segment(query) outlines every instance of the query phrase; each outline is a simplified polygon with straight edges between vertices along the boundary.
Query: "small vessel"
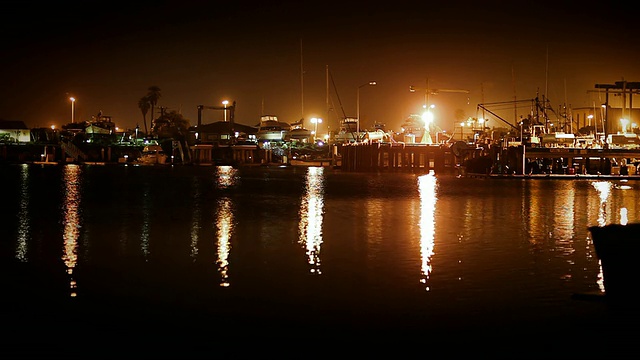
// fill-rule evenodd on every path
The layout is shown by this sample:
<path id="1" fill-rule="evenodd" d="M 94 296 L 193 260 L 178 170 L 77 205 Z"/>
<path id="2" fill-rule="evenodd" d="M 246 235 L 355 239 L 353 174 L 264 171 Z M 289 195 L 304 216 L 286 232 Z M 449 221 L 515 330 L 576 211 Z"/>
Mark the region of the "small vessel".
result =
<path id="1" fill-rule="evenodd" d="M 423 136 L 425 133 L 424 121 L 422 120 L 421 116 L 416 114 L 412 114 L 405 119 L 401 127 L 402 128 L 400 141 L 407 143 L 419 143 L 423 142 Z"/>
<path id="2" fill-rule="evenodd" d="M 296 122 L 291 124 L 291 127 L 288 135 L 288 139 L 294 141 L 309 142 L 312 137 L 312 131 L 303 127 L 303 119 L 301 119 Z"/>
<path id="3" fill-rule="evenodd" d="M 343 142 L 347 143 L 351 142 L 355 142 L 358 136 L 357 135 L 358 119 L 351 117 L 346 117 L 341 120 L 339 131 L 335 134 L 334 139 L 337 142 Z"/>
<path id="4" fill-rule="evenodd" d="M 291 125 L 287 123 L 281 122 L 278 120 L 277 116 L 273 115 L 262 115 L 260 121 L 259 128 L 256 137 L 257 141 L 261 143 L 264 142 L 281 141 L 285 141 L 288 137 L 291 129 Z"/>
<path id="5" fill-rule="evenodd" d="M 137 164 L 145 165 L 166 164 L 168 157 L 169 156 L 165 153 L 160 145 L 146 145 L 143 149 L 141 156 L 136 161 Z"/>

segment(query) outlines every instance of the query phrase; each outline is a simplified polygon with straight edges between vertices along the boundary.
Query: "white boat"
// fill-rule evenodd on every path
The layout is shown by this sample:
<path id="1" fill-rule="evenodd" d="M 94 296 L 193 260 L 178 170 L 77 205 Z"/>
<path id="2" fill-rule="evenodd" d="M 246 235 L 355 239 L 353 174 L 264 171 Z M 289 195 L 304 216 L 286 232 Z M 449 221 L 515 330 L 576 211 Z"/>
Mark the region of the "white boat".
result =
<path id="1" fill-rule="evenodd" d="M 258 131 L 256 135 L 257 142 L 285 141 L 290 133 L 291 125 L 287 123 L 281 122 L 278 120 L 277 116 L 273 115 L 263 115 L 261 117 Z"/>
<path id="2" fill-rule="evenodd" d="M 148 145 L 144 147 L 140 159 L 139 157 L 135 163 L 145 165 L 166 164 L 168 157 L 169 156 L 165 153 L 160 145 Z"/>
<path id="3" fill-rule="evenodd" d="M 403 142 L 408 143 L 419 143 L 423 142 L 423 135 L 425 134 L 425 130 L 424 123 L 420 115 L 413 114 L 407 117 L 401 127 L 402 128 L 401 137 Z"/>
<path id="4" fill-rule="evenodd" d="M 358 119 L 350 117 L 344 117 L 340 123 L 340 127 L 338 131 L 334 136 L 334 141 L 339 142 L 344 142 L 346 143 L 355 142 L 358 137 L 357 131 Z"/>

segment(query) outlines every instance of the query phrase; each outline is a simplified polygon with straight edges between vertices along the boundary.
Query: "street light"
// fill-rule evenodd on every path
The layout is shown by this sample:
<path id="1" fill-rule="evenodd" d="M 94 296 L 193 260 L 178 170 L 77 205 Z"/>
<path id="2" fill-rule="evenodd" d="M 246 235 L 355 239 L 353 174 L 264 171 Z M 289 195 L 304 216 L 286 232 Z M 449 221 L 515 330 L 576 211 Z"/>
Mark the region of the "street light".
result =
<path id="1" fill-rule="evenodd" d="M 424 127 L 423 136 L 421 140 L 421 143 L 432 144 L 432 141 L 430 133 L 430 128 L 431 122 L 432 124 L 434 120 L 434 116 L 430 109 L 436 108 L 433 104 L 429 106 L 429 107 L 425 106 L 426 111 L 422 114 L 422 118 L 424 125 Z"/>
<path id="2" fill-rule="evenodd" d="M 229 102 L 228 100 L 223 100 L 225 101 L 222 101 L 223 106 L 224 104 L 224 120 L 226 123 L 227 119 L 227 105 Z"/>
<path id="3" fill-rule="evenodd" d="M 317 138 L 317 135 L 318 123 L 322 123 L 322 119 L 320 118 L 311 118 L 310 120 L 313 125 L 314 123 L 314 142 Z"/>
<path id="4" fill-rule="evenodd" d="M 71 105 L 71 123 L 74 123 L 74 108 L 75 100 L 77 100 L 73 97 L 70 97 Z"/>
<path id="5" fill-rule="evenodd" d="M 358 137 L 356 141 L 359 142 L 360 136 L 360 88 L 361 88 L 365 86 L 374 86 L 377 84 L 376 81 L 371 81 L 369 82 L 358 86 L 357 91 L 357 137 Z"/>

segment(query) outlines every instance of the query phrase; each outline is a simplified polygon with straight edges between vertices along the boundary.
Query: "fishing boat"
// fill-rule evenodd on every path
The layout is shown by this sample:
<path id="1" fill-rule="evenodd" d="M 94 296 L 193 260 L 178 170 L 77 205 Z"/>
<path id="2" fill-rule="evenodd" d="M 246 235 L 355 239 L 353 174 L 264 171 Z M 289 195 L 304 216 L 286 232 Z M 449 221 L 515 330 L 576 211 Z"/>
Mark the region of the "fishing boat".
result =
<path id="1" fill-rule="evenodd" d="M 346 117 L 341 120 L 340 125 L 338 132 L 334 136 L 334 140 L 337 142 L 349 143 L 350 142 L 355 142 L 358 137 L 357 133 L 358 123 L 358 119 L 351 117 Z"/>

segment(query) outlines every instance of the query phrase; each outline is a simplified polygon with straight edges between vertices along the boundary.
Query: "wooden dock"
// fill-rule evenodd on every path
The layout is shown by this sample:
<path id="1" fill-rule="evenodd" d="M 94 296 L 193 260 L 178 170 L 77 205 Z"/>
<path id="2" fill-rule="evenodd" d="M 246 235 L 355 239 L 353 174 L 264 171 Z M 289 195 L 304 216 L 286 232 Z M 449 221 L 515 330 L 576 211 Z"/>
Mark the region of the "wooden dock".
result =
<path id="1" fill-rule="evenodd" d="M 456 173 L 458 167 L 457 158 L 451 150 L 450 146 L 443 144 L 430 145 L 424 144 L 373 143 L 352 143 L 350 144 L 338 144 L 336 150 L 341 170 L 346 171 L 360 171 L 364 172 L 379 171 L 402 171 L 427 173 L 432 170 L 437 173 Z"/>

